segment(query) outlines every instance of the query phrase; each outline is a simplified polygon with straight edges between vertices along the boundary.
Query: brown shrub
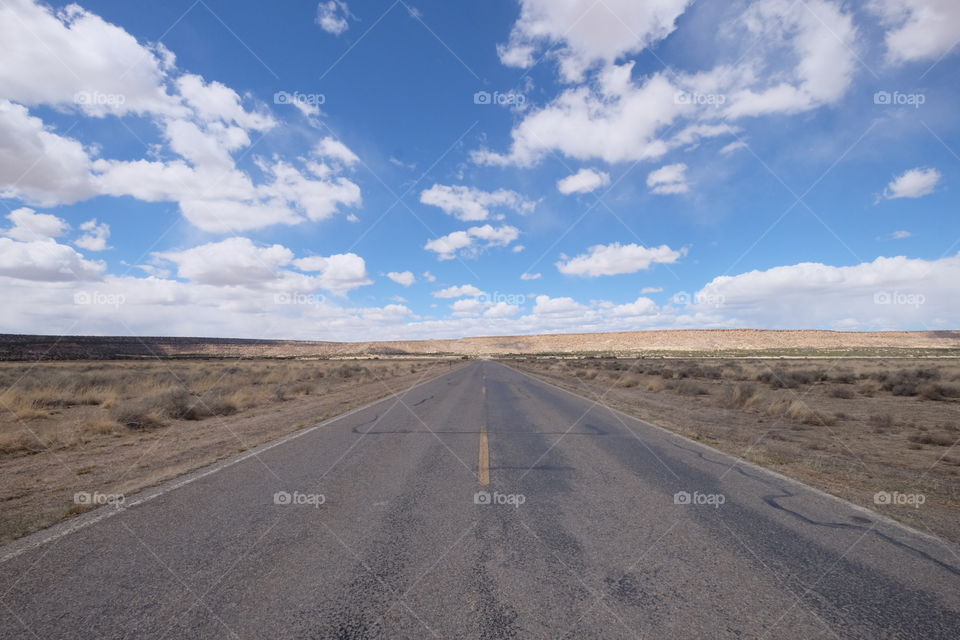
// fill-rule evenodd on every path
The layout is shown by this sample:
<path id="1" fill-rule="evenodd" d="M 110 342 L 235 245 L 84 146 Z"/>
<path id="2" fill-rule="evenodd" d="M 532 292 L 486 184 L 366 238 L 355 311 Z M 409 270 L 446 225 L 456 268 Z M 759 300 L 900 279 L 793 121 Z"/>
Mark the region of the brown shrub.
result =
<path id="1" fill-rule="evenodd" d="M 920 444 L 930 444 L 938 446 L 952 446 L 957 440 L 957 438 L 950 434 L 944 433 L 920 433 L 916 434 L 912 434 L 908 438 L 909 441 Z"/>
<path id="2" fill-rule="evenodd" d="M 832 397 L 842 399 L 853 399 L 855 396 L 855 392 L 848 387 L 840 386 L 836 386 L 830 389 L 829 395 Z"/>

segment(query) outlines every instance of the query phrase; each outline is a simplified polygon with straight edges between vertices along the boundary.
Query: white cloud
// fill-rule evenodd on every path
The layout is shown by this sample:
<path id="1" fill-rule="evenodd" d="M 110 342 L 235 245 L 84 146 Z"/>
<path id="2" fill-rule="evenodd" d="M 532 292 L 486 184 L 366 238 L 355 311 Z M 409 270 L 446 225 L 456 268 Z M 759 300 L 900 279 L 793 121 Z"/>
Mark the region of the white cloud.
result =
<path id="1" fill-rule="evenodd" d="M 204 123 L 220 122 L 227 125 L 234 124 L 245 130 L 268 131 L 277 125 L 276 121 L 269 113 L 248 111 L 241 105 L 241 97 L 231 88 L 217 81 L 205 82 L 201 76 L 193 74 L 183 74 L 175 80 L 181 97 L 191 108 L 195 116 Z"/>
<path id="2" fill-rule="evenodd" d="M 520 277 L 521 280 L 529 281 L 533 280 L 537 280 L 542 277 L 542 273 L 533 273 L 535 274 L 527 273 L 523 273 Z"/>
<path id="3" fill-rule="evenodd" d="M 677 90 L 663 74 L 655 73 L 637 87 L 630 81 L 633 62 L 617 67 L 612 67 L 604 71 L 599 86 L 594 89 L 584 86 L 567 90 L 545 107 L 531 111 L 511 132 L 512 141 L 509 151 L 504 154 L 483 150 L 472 152 L 474 162 L 498 166 L 533 166 L 552 150 L 581 161 L 600 159 L 609 163 L 652 159 L 662 156 L 669 148 L 666 142 L 657 139 L 656 134 L 662 128 L 671 124 L 684 107 L 674 100 Z"/>
<path id="4" fill-rule="evenodd" d="M 520 305 L 513 305 L 503 301 L 492 304 L 482 313 L 485 318 L 497 319 L 512 318 L 522 311 Z"/>
<path id="5" fill-rule="evenodd" d="M 747 148 L 747 143 L 741 140 L 736 140 L 726 145 L 719 150 L 722 155 L 730 155 L 739 150 Z"/>
<path id="6" fill-rule="evenodd" d="M 434 292 L 432 296 L 440 298 L 476 297 L 484 295 L 484 292 L 475 286 L 467 284 L 468 285 L 451 286 Z"/>
<path id="7" fill-rule="evenodd" d="M 0 5 L 0 42 L 4 43 L 5 56 L 0 57 L 0 95 L 28 106 L 47 104 L 61 108 L 78 109 L 90 115 L 149 113 L 171 116 L 181 115 L 186 111 L 166 90 L 164 84 L 165 67 L 172 63 L 171 54 L 160 46 L 153 49 L 140 45 L 129 33 L 72 3 L 54 13 L 48 6 L 26 0 L 11 0 Z"/>
<path id="8" fill-rule="evenodd" d="M 716 306 L 743 326 L 790 328 L 809 328 L 843 326 L 850 328 L 930 328 L 953 327 L 959 310 L 955 292 L 960 273 L 960 255 L 932 261 L 900 257 L 881 257 L 871 262 L 839 267 L 815 263 L 804 263 L 716 278 L 699 291 L 696 298 L 704 301 L 704 306 Z"/>
<path id="9" fill-rule="evenodd" d="M 319 272 L 315 279 L 321 288 L 339 295 L 343 295 L 353 289 L 372 284 L 367 272 L 365 260 L 361 257 L 352 253 L 338 254 L 325 257 L 315 256 L 294 260 L 293 264 L 302 271 Z"/>
<path id="10" fill-rule="evenodd" d="M 348 166 L 352 166 L 359 162 L 359 157 L 342 142 L 331 137 L 325 137 L 318 142 L 315 148 L 315 154 L 322 157 L 332 158 L 339 161 Z"/>
<path id="11" fill-rule="evenodd" d="M 291 264 L 294 252 L 276 243 L 269 247 L 258 247 L 250 239 L 242 237 L 233 237 L 217 242 L 209 243 L 181 251 L 157 253 L 157 257 L 172 262 L 177 265 L 179 277 L 199 283 L 218 286 L 253 285 L 275 280 L 280 277 L 281 267 Z"/>
<path id="12" fill-rule="evenodd" d="M 610 175 L 606 172 L 583 168 L 576 173 L 568 176 L 562 179 L 557 182 L 557 187 L 560 193 L 567 195 L 574 193 L 588 193 L 610 184 Z"/>
<path id="13" fill-rule="evenodd" d="M 154 253 L 157 259 L 171 262 L 176 265 L 178 276 L 197 284 L 218 287 L 240 287 L 257 290 L 277 290 L 307 293 L 321 288 L 341 296 L 355 288 L 371 284 L 363 257 L 351 253 L 326 256 L 313 256 L 295 259 L 291 250 L 279 244 L 259 247 L 246 237 L 233 237 L 217 242 L 209 243 L 181 251 Z M 285 268 L 290 266 L 304 272 L 317 272 L 316 275 L 308 275 Z"/>
<path id="14" fill-rule="evenodd" d="M 872 0 L 868 5 L 881 19 L 888 30 L 885 34 L 887 57 L 892 63 L 902 63 L 941 58 L 951 51 L 960 39 L 960 5 L 954 0 Z"/>
<path id="15" fill-rule="evenodd" d="M 936 168 L 916 168 L 907 171 L 893 179 L 887 186 L 883 193 L 883 198 L 889 199 L 906 198 L 918 198 L 933 193 L 942 175 Z"/>
<path id="16" fill-rule="evenodd" d="M 587 307 L 577 302 L 573 298 L 567 297 L 552 298 L 546 295 L 538 295 L 535 299 L 535 304 L 532 311 L 533 315 L 546 316 L 564 316 L 571 317 L 582 316 L 583 312 L 587 310 Z"/>
<path id="17" fill-rule="evenodd" d="M 673 264 L 686 253 L 685 249 L 676 251 L 665 245 L 650 248 L 631 243 L 624 245 L 616 242 L 609 245 L 596 245 L 589 248 L 587 254 L 582 254 L 568 260 L 555 263 L 558 269 L 563 274 L 591 277 L 632 273 L 650 268 L 655 263 Z"/>
<path id="18" fill-rule="evenodd" d="M 551 0 L 521 0 L 521 14 L 514 26 L 507 44 L 498 46 L 499 57 L 504 64 L 525 68 L 532 66 L 538 51 L 556 43 L 563 44 L 555 54 L 559 62 L 562 75 L 569 81 L 578 81 L 589 67 L 598 62 L 609 63 L 628 53 L 636 53 L 666 37 L 674 30 L 676 18 L 683 13 L 692 0 L 649 0 L 643 3 L 632 0 L 608 0 L 598 3 L 591 0 L 573 0 L 562 2 Z"/>
<path id="19" fill-rule="evenodd" d="M 621 305 L 617 305 L 611 308 L 610 313 L 615 316 L 620 317 L 632 317 L 653 315 L 659 313 L 659 308 L 653 300 L 645 297 L 639 297 L 634 302 Z"/>
<path id="20" fill-rule="evenodd" d="M 348 19 L 351 15 L 347 4 L 341 0 L 320 1 L 317 10 L 316 22 L 325 32 L 335 35 L 340 35 L 346 31 L 349 27 Z"/>
<path id="21" fill-rule="evenodd" d="M 107 242 L 110 236 L 110 229 L 108 223 L 98 223 L 97 219 L 92 219 L 81 224 L 80 229 L 85 233 L 73 243 L 79 247 L 91 251 L 102 251 L 108 249 Z"/>
<path id="22" fill-rule="evenodd" d="M 143 47 L 129 33 L 74 5 L 56 12 L 26 0 L 15 0 L 0 6 L 0 39 L 12 53 L 0 60 L 0 95 L 23 104 L 0 99 L 0 197 L 14 197 L 39 206 L 66 204 L 101 194 L 179 203 L 183 216 L 205 232 L 226 233 L 328 218 L 343 208 L 362 204 L 359 186 L 337 173 L 360 160 L 343 144 L 328 137 L 319 141 L 301 169 L 279 158 L 255 159 L 267 180 L 258 184 L 237 167 L 232 154 L 252 144 L 250 132 L 266 132 L 278 124 L 262 104 L 249 109 L 245 104 L 254 100 L 221 83 L 177 70 L 172 53 L 161 46 Z M 155 145 L 151 153 L 171 152 L 180 157 L 165 161 L 92 159 L 99 151 L 96 145 L 87 150 L 77 141 L 57 134 L 23 106 L 48 105 L 60 110 L 78 110 L 88 116 L 141 114 L 151 118 L 167 145 Z"/>
<path id="23" fill-rule="evenodd" d="M 100 279 L 106 267 L 105 263 L 89 261 L 71 247 L 58 243 L 51 238 L 23 242 L 6 237 L 0 237 L 0 275 L 21 280 L 45 282 L 94 281 Z"/>
<path id="24" fill-rule="evenodd" d="M 832 0 L 805 0 L 802 4 L 787 0 L 765 0 L 750 5 L 739 22 L 747 29 L 751 40 L 760 40 L 762 44 L 746 68 L 761 81 L 755 86 L 730 87 L 726 114 L 732 117 L 754 116 L 772 113 L 796 113 L 834 102 L 841 98 L 850 84 L 858 63 L 856 58 L 857 34 L 852 15 Z M 786 72 L 769 67 L 780 59 L 773 52 L 787 48 L 798 63 Z"/>
<path id="25" fill-rule="evenodd" d="M 424 271 L 426 272 L 423 272 L 422 276 L 426 281 L 431 282 L 435 282 L 437 278 L 436 277 L 436 276 L 429 271 Z"/>
<path id="26" fill-rule="evenodd" d="M 43 240 L 60 237 L 69 229 L 69 225 L 65 220 L 50 214 L 37 213 L 32 209 L 24 207 L 15 210 L 6 216 L 14 225 L 2 231 L 2 235 L 24 242 Z"/>
<path id="27" fill-rule="evenodd" d="M 440 260 L 451 260 L 459 253 L 467 257 L 474 257 L 489 247 L 500 246 L 506 246 L 519 237 L 519 230 L 512 226 L 508 225 L 497 227 L 486 225 L 472 227 L 465 231 L 456 231 L 427 242 L 424 248 L 437 253 Z M 481 245 L 475 240 L 486 241 Z"/>
<path id="28" fill-rule="evenodd" d="M 892 233 L 891 238 L 894 239 L 904 239 L 912 237 L 911 232 L 903 230 L 899 230 Z"/>
<path id="29" fill-rule="evenodd" d="M 652 193 L 664 195 L 685 193 L 689 191 L 689 186 L 686 180 L 686 171 L 688 167 L 685 163 L 675 163 L 677 164 L 666 165 L 650 173 L 647 178 L 646 182 L 647 186 L 651 188 Z"/>
<path id="30" fill-rule="evenodd" d="M 47 206 L 72 203 L 93 196 L 95 191 L 90 171 L 91 163 L 87 153 L 79 142 L 71 138 L 61 136 L 48 130 L 40 119 L 29 115 L 25 107 L 0 98 L 0 198 L 19 198 L 36 205 Z"/>
<path id="31" fill-rule="evenodd" d="M 416 279 L 415 275 L 411 271 L 398 272 L 391 272 L 387 273 L 387 277 L 393 281 L 405 287 L 408 287 L 415 283 Z"/>
<path id="32" fill-rule="evenodd" d="M 472 187 L 457 185 L 451 186 L 436 184 L 420 193 L 420 202 L 435 206 L 462 221 L 478 221 L 488 219 L 493 208 L 504 208 L 523 214 L 532 211 L 537 203 L 525 199 L 519 194 L 513 191 L 501 189 L 493 192 L 488 192 Z"/>
<path id="33" fill-rule="evenodd" d="M 456 231 L 451 233 L 429 241 L 424 246 L 424 248 L 437 253 L 440 260 L 448 260 L 453 258 L 459 250 L 472 246 L 473 240 L 467 231 Z"/>
<path id="34" fill-rule="evenodd" d="M 807 0 L 801 4 L 786 0 L 759 0 L 751 3 L 729 3 L 727 11 L 734 14 L 717 26 L 718 41 L 709 43 L 713 50 L 738 61 L 736 65 L 720 64 L 699 73 L 657 72 L 633 79 L 634 62 L 619 64 L 609 61 L 584 84 L 567 89 L 544 107 L 530 110 L 512 130 L 510 147 L 504 154 L 482 148 L 471 153 L 477 164 L 530 167 L 553 151 L 581 161 L 597 159 L 610 163 L 659 159 L 670 149 L 695 143 L 698 139 L 728 134 L 734 130 L 730 120 L 776 113 L 799 113 L 838 101 L 846 93 L 856 69 L 857 32 L 851 15 L 832 0 Z M 630 2 L 641 12 L 651 4 Z M 741 51 L 729 51 L 729 42 Z"/>
<path id="35" fill-rule="evenodd" d="M 451 306 L 454 317 L 463 317 L 479 315 L 483 310 L 487 308 L 488 304 L 474 298 L 466 298 L 455 301 Z"/>

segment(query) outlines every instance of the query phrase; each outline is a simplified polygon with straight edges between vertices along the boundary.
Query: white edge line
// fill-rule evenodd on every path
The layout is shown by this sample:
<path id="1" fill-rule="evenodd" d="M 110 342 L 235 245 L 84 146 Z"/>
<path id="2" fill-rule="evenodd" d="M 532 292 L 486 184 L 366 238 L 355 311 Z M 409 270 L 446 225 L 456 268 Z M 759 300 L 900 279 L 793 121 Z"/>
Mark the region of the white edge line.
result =
<path id="1" fill-rule="evenodd" d="M 107 505 L 73 518 L 58 523 L 10 542 L 0 547 L 0 565 L 28 551 L 44 545 L 149 501 L 279 446 L 347 417 L 393 399 L 398 394 L 405 394 L 417 388 L 457 372 L 459 368 L 420 382 L 408 388 L 391 393 L 383 397 L 330 418 L 320 423 L 270 441 L 221 461 L 193 470 L 155 486 L 142 489 L 134 494 L 132 499 L 125 500 L 121 508 Z"/>
<path id="2" fill-rule="evenodd" d="M 938 536 L 919 530 L 878 512 L 851 502 L 845 499 L 791 477 L 713 447 L 656 424 L 644 420 L 607 405 L 602 402 L 597 402 L 598 405 L 640 424 L 646 427 L 652 428 L 713 454 L 734 461 L 739 465 L 770 475 L 789 484 L 820 496 L 830 499 L 858 512 L 866 514 L 879 521 L 910 534 L 941 545 L 960 553 L 960 546 Z M 531 379 L 557 389 L 585 401 L 594 402 L 594 400 L 534 376 L 512 366 L 496 362 Z"/>

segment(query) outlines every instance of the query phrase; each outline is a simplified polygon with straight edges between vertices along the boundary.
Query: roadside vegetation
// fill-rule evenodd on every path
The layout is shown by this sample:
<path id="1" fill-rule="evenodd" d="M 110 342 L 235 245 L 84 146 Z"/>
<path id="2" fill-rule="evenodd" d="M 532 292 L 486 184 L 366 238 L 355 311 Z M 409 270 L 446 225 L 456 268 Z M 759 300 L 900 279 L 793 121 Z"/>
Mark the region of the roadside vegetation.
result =
<path id="1" fill-rule="evenodd" d="M 960 390 L 960 360 L 949 358 L 926 359 L 910 358 L 675 359 L 657 358 L 526 358 L 508 359 L 505 363 L 664 427 L 771 468 L 917 526 L 960 542 Z M 928 497 L 923 509 L 875 505 L 872 498 L 877 491 L 923 493 Z"/>

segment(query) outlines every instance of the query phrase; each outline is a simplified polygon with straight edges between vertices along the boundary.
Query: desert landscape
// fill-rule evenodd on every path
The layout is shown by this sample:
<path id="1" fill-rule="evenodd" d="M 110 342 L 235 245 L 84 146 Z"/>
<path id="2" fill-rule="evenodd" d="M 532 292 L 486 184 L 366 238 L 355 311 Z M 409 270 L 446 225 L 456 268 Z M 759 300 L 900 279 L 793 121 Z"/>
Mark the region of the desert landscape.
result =
<path id="1" fill-rule="evenodd" d="M 48 336 L 0 334 L 0 360 L 23 360 L 100 359 L 150 357 L 366 357 L 400 355 L 454 355 L 491 356 L 513 354 L 602 355 L 647 355 L 682 356 L 686 354 L 709 355 L 810 355 L 814 356 L 899 354 L 906 355 L 960 355 L 960 331 L 843 332 L 839 331 L 730 329 L 726 330 L 676 330 L 483 337 L 437 340 L 338 342 L 205 338 L 148 337 Z"/>

